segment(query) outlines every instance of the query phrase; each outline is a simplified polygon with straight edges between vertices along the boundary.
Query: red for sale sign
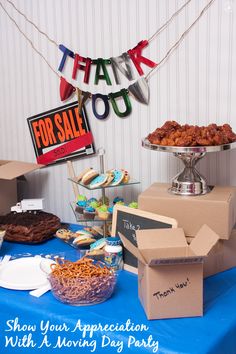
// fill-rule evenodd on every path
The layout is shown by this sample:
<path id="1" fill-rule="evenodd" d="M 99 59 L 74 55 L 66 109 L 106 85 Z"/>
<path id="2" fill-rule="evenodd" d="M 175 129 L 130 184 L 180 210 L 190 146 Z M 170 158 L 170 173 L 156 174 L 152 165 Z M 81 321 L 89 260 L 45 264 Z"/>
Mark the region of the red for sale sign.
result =
<path id="1" fill-rule="evenodd" d="M 34 116 L 27 119 L 32 139 L 37 160 L 37 163 L 46 165 L 73 158 L 74 157 L 87 156 L 95 153 L 92 134 L 90 130 L 89 124 L 84 106 L 80 115 L 77 101 L 60 107 Z"/>

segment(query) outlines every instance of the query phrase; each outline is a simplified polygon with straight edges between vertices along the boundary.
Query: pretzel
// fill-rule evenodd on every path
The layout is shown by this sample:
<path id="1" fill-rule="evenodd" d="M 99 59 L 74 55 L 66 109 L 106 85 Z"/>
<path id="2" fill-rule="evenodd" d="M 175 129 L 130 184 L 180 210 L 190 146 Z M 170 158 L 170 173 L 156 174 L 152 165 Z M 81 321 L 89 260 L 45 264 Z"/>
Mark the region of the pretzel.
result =
<path id="1" fill-rule="evenodd" d="M 49 277 L 53 292 L 56 298 L 65 303 L 76 304 L 83 304 L 98 303 L 103 301 L 110 297 L 113 291 L 116 281 L 116 276 L 114 272 L 99 262 L 95 263 L 94 260 L 87 258 L 83 258 L 76 262 L 64 261 L 64 263 L 57 262 L 56 264 L 52 264 L 51 267 L 52 271 Z"/>

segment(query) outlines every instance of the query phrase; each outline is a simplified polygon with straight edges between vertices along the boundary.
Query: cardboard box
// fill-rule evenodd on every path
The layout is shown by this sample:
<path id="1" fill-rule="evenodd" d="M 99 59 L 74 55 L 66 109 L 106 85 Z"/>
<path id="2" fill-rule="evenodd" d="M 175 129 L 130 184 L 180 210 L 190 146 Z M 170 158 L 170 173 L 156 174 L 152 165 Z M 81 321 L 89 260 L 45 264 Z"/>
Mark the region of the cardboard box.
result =
<path id="1" fill-rule="evenodd" d="M 234 267 L 236 267 L 236 229 L 233 229 L 233 230 L 229 239 L 230 240 L 219 240 L 217 243 L 209 253 L 207 258 L 204 261 L 204 272 L 203 270 L 204 277 L 206 277 L 214 275 L 220 272 L 228 270 Z M 191 241 L 193 240 L 192 238 Z"/>
<path id="2" fill-rule="evenodd" d="M 0 161 L 0 214 L 4 214 L 10 212 L 11 206 L 15 205 L 17 201 L 17 178 L 30 172 L 42 167 L 42 165 L 31 163 L 17 161 L 1 160 Z"/>
<path id="3" fill-rule="evenodd" d="M 199 196 L 180 196 L 172 194 L 168 191 L 169 185 L 156 183 L 152 185 L 145 191 L 139 195 L 138 202 L 140 209 L 151 212 L 174 218 L 178 221 L 178 225 L 184 229 L 186 236 L 195 236 L 202 225 L 206 224 L 219 235 L 221 239 L 228 239 L 235 224 L 236 220 L 236 187 L 227 187 L 215 186 L 211 192 L 205 195 Z"/>
<path id="4" fill-rule="evenodd" d="M 188 246 L 183 229 L 179 228 L 167 229 L 137 230 L 136 234 L 138 248 L 136 247 L 123 235 L 119 234 L 125 247 L 138 258 L 138 294 L 148 319 L 174 318 L 200 316 L 203 314 L 203 259 L 210 251 L 219 239 L 218 235 L 205 224 L 198 233 L 190 245 Z"/>

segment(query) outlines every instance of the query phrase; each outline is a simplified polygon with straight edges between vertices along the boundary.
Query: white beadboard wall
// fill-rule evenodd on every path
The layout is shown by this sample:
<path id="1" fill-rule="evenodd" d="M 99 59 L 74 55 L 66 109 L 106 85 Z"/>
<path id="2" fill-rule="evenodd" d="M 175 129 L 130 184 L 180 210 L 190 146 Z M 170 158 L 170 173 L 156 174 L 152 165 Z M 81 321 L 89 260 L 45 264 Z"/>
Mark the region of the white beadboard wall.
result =
<path id="1" fill-rule="evenodd" d="M 111 109 L 109 118 L 105 121 L 99 121 L 94 117 L 90 101 L 86 106 L 91 127 L 95 140 L 96 148 L 104 147 L 106 151 L 106 168 L 126 168 L 133 177 L 141 181 L 140 186 L 130 187 L 109 191 L 109 196 L 122 195 L 129 201 L 136 199 L 138 194 L 154 181 L 167 182 L 180 170 L 181 164 L 170 154 L 147 151 L 141 147 L 141 139 L 169 119 L 183 123 L 206 125 L 213 122 L 220 124 L 228 122 L 236 131 L 236 0 L 215 0 L 208 12 L 204 15 L 165 64 L 160 67 L 150 79 L 150 102 L 147 107 L 132 99 L 132 114 L 124 119 L 117 117 Z M 135 46 L 140 40 L 149 38 L 186 0 L 13 0 L 14 4 L 52 38 L 84 56 L 95 58 L 117 56 Z M 0 159 L 10 159 L 34 162 L 35 157 L 27 122 L 28 117 L 62 105 L 59 96 L 59 80 L 0 8 L 0 77 L 1 83 L 0 106 Z M 27 175 L 29 183 L 28 197 L 45 197 L 46 210 L 61 216 L 61 220 L 75 222 L 74 216 L 69 206 L 69 201 L 74 199 L 71 183 L 67 180 L 67 164 L 61 163 Z M 170 47 L 197 16 L 208 0 L 193 0 L 188 6 L 159 37 L 153 40 L 143 54 L 155 61 L 159 61 Z M 210 154 L 199 163 L 199 169 L 207 178 L 210 184 L 236 185 L 236 151 Z M 42 54 L 46 57 L 54 68 L 58 67 L 62 54 L 53 44 L 49 42 L 18 14 L 6 0 L 0 0 Z M 97 92 L 106 93 L 119 90 L 118 86 L 108 87 L 102 82 L 98 87 L 91 85 L 87 86 L 79 78 L 77 83 L 82 89 Z M 96 156 L 74 161 L 74 166 L 77 173 L 89 166 L 100 167 Z M 71 80 L 71 65 L 68 66 L 63 74 Z M 123 77 L 121 87 L 127 87 L 129 83 Z M 84 189 L 79 192 L 89 195 Z"/>

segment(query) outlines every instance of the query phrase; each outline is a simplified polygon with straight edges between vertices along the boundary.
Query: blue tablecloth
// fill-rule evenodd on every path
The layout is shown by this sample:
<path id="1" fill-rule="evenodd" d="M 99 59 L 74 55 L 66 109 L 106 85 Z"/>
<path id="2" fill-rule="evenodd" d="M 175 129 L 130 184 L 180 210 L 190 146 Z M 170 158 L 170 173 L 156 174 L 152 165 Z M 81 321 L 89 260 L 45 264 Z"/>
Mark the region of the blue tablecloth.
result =
<path id="1" fill-rule="evenodd" d="M 137 295 L 137 276 L 125 271 L 120 272 L 115 293 L 109 300 L 99 305 L 78 307 L 63 304 L 57 301 L 50 292 L 39 298 L 35 298 L 29 295 L 28 291 L 17 291 L 0 288 L 0 352 L 12 354 L 17 353 L 63 353 L 138 353 L 193 354 L 236 354 L 236 268 L 209 278 L 204 281 L 204 316 L 197 318 L 158 320 L 148 321 Z M 0 256 L 4 254 L 50 254 L 61 253 L 68 254 L 70 258 L 78 258 L 78 252 L 57 238 L 40 245 L 23 245 L 5 242 L 0 252 Z"/>

